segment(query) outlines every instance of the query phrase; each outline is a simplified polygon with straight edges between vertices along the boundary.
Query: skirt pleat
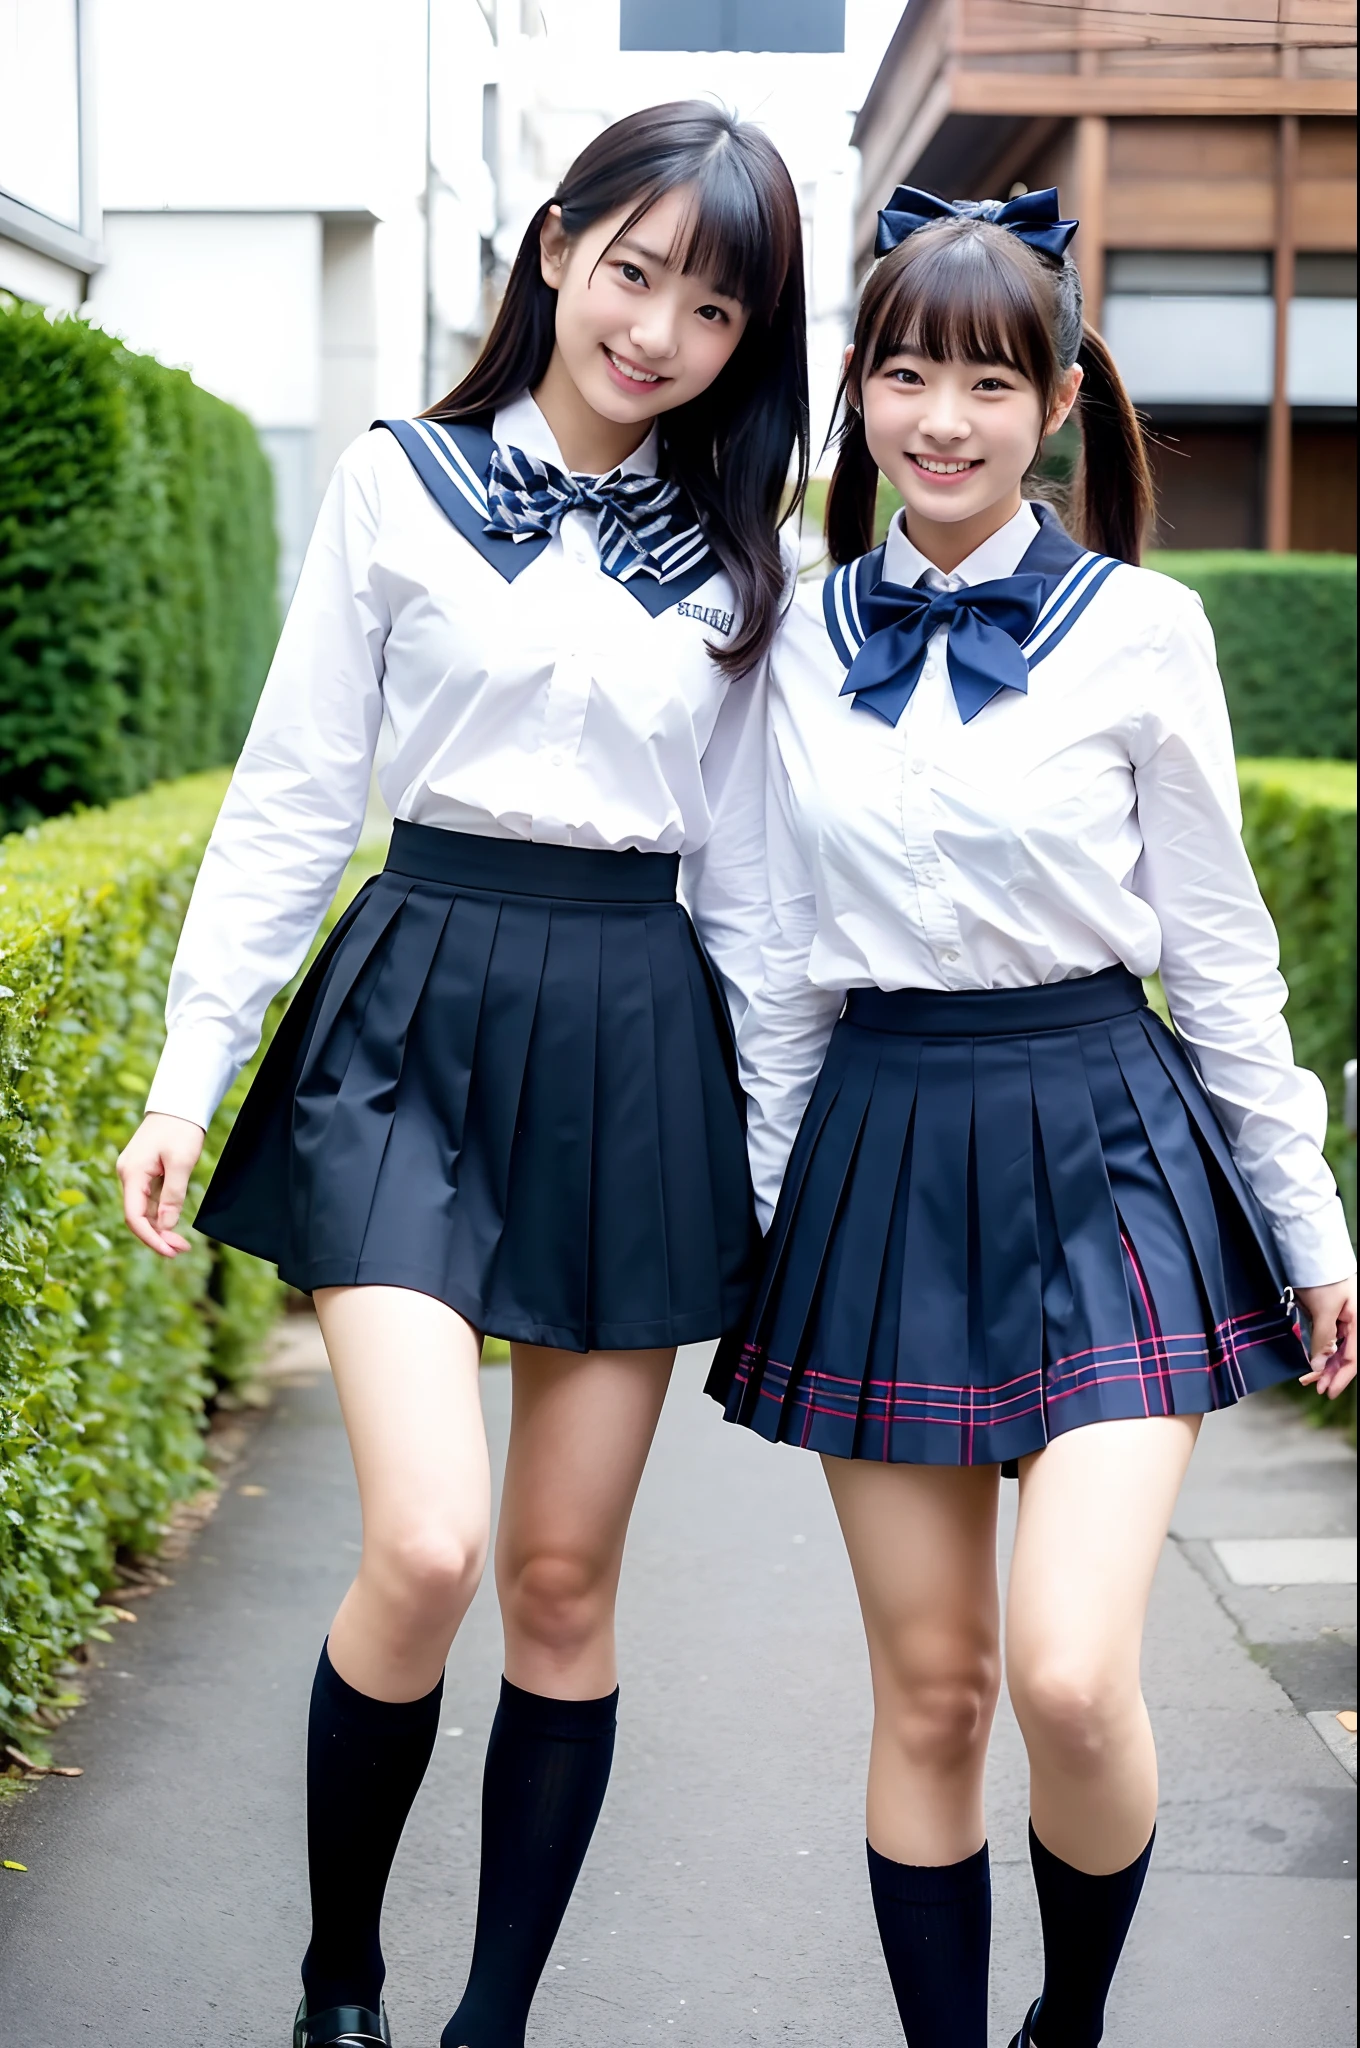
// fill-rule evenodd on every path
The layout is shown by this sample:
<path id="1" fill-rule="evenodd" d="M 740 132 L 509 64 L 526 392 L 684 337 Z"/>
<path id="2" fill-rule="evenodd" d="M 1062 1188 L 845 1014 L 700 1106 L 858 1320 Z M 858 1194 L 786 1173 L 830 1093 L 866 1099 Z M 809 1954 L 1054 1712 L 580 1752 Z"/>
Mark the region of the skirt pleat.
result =
<path id="1" fill-rule="evenodd" d="M 473 842 L 467 883 L 456 872 L 468 844 L 462 835 L 399 826 L 388 868 L 368 883 L 333 932 L 281 1023 L 229 1138 L 195 1223 L 207 1234 L 271 1260 L 294 1286 L 393 1285 L 437 1296 L 489 1334 L 577 1351 L 661 1347 L 714 1337 L 739 1326 L 749 1295 L 757 1243 L 746 1168 L 743 1108 L 727 1016 L 687 915 L 674 899 L 674 861 L 500 842 Z"/>
<path id="2" fill-rule="evenodd" d="M 1185 1054 L 1122 969 L 1090 980 L 1000 995 L 853 997 L 835 1032 L 791 1157 L 746 1330 L 723 1340 L 708 1385 L 731 1421 L 829 1455 L 934 1464 L 1014 1463 L 1069 1428 L 1104 1419 L 1206 1412 L 1306 1370 L 1305 1355 L 1264 1221 Z"/>

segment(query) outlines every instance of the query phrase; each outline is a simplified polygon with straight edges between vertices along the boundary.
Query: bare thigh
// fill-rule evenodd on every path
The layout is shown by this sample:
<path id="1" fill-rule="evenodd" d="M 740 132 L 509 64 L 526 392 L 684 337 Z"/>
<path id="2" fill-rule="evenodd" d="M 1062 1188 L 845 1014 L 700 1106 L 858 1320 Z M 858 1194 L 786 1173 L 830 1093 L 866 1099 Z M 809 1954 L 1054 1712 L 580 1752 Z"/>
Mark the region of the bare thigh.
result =
<path id="1" fill-rule="evenodd" d="M 496 1574 L 504 1624 L 506 1675 L 513 1684 L 544 1696 L 572 1699 L 601 1698 L 617 1683 L 614 1608 L 629 1520 L 669 1383 L 674 1350 L 582 1354 L 517 1344 L 512 1346 L 512 1422 L 496 1550 Z"/>
<path id="2" fill-rule="evenodd" d="M 899 1862 L 940 1865 L 959 1861 L 978 1850 L 984 1837 L 982 1786 L 986 1750 L 999 1682 L 999 1600 L 995 1554 L 999 1469 L 897 1465 L 827 1457 L 822 1460 L 851 1561 L 862 1610 L 873 1678 L 875 1717 L 867 1802 L 868 1835 L 875 1849 Z"/>
<path id="3" fill-rule="evenodd" d="M 332 1661 L 350 1684 L 374 1697 L 397 1700 L 422 1696 L 438 1681 L 451 1641 L 476 1588 L 487 1550 L 490 1507 L 489 1463 L 479 1390 L 480 1335 L 452 1310 L 429 1295 L 387 1286 L 320 1289 L 315 1298 L 355 1466 L 362 1514 L 363 1548 L 358 1575 L 336 1618 L 330 1637 Z"/>

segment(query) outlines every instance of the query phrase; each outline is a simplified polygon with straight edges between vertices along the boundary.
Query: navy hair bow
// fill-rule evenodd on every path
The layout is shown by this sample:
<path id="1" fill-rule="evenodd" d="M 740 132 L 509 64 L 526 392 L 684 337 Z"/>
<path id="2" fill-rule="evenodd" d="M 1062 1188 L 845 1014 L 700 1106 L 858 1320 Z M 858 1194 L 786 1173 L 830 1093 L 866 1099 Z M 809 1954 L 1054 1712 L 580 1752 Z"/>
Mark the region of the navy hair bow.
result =
<path id="1" fill-rule="evenodd" d="M 1049 584 L 1038 574 L 1021 574 L 951 591 L 938 591 L 883 582 L 859 602 L 868 635 L 852 661 L 841 695 L 854 695 L 856 707 L 871 711 L 895 727 L 920 680 L 931 638 L 942 628 L 948 629 L 947 667 L 962 722 L 969 722 L 1004 688 L 1027 692 L 1028 664 L 1022 645 L 1034 628 Z"/>
<path id="2" fill-rule="evenodd" d="M 880 258 L 921 228 L 949 218 L 987 219 L 1017 235 L 1022 241 L 1050 256 L 1061 259 L 1080 223 L 1059 218 L 1059 197 L 1056 188 L 1022 194 L 1003 203 L 967 201 L 951 202 L 907 185 L 896 188 L 887 206 L 879 213 L 875 253 Z"/>
<path id="3" fill-rule="evenodd" d="M 495 445 L 487 482 L 488 532 L 523 537 L 554 533 L 568 510 L 585 509 L 597 513 L 600 564 L 609 576 L 625 582 L 640 572 L 654 577 L 663 584 L 693 568 L 707 552 L 707 543 L 678 485 L 656 476 L 611 474 L 602 478 L 570 475 L 515 448 Z"/>

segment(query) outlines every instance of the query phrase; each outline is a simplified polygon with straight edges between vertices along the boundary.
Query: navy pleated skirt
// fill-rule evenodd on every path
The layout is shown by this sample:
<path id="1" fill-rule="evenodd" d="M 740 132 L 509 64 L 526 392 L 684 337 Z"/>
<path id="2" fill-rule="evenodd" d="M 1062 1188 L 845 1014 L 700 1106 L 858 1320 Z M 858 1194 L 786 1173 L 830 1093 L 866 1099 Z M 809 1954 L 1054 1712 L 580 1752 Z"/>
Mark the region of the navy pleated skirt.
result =
<path id="1" fill-rule="evenodd" d="M 723 1342 L 707 1386 L 730 1418 L 767 1437 L 837 1456 L 929 1464 L 1005 1464 L 1041 1448 L 1057 1433 L 1103 1419 L 1207 1412 L 1308 1368 L 1268 1231 L 1185 1051 L 1148 1006 L 1140 983 L 1120 967 L 1087 978 L 1011 992 L 851 991 L 793 1148 L 746 1334 Z"/>
<path id="2" fill-rule="evenodd" d="M 283 1278 L 303 1290 L 356 1283 L 401 1286 L 439 1297 L 485 1333 L 578 1351 L 666 1346 L 716 1337 L 741 1323 L 758 1247 L 746 1165 L 742 1101 L 725 1003 L 686 913 L 676 900 L 677 858 L 489 839 L 397 822 L 385 870 L 358 892 L 311 969 L 267 1051 L 195 1221 L 201 1232 L 276 1263 Z"/>

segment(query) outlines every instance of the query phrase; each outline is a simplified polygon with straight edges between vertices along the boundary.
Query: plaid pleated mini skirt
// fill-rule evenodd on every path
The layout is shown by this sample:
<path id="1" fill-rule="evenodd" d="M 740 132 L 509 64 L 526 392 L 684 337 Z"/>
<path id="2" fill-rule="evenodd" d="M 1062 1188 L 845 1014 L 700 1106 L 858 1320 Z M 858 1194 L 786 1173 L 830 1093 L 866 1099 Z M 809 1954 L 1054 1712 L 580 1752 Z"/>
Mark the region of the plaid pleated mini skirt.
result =
<path id="1" fill-rule="evenodd" d="M 765 1436 L 836 1456 L 931 1464 L 1010 1464 L 1074 1427 L 1105 1419 L 1208 1412 L 1308 1368 L 1269 1232 L 1193 1067 L 1132 976 L 1119 966 L 1083 979 L 1009 992 L 851 991 L 793 1148 L 746 1331 L 721 1344 L 707 1387 L 729 1418 Z"/>
<path id="2" fill-rule="evenodd" d="M 749 1296 L 758 1241 L 746 1165 L 743 1103 L 724 998 L 676 892 L 677 858 L 497 840 L 397 822 L 385 870 L 364 886 L 337 925 L 289 1008 L 239 1114 L 195 1221 L 207 1235 L 271 1261 L 299 1289 L 361 1284 L 402 1286 L 435 1296 L 492 1335 L 578 1351 L 658 1347 L 713 1338 L 738 1326 Z"/>

